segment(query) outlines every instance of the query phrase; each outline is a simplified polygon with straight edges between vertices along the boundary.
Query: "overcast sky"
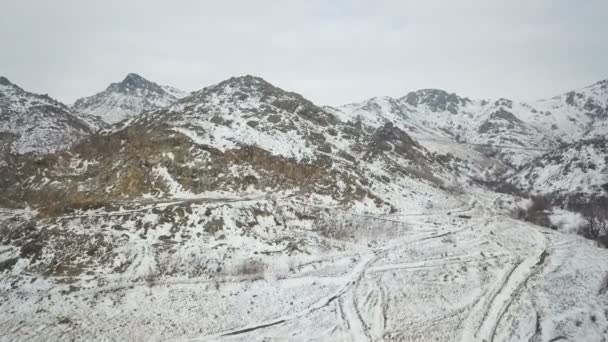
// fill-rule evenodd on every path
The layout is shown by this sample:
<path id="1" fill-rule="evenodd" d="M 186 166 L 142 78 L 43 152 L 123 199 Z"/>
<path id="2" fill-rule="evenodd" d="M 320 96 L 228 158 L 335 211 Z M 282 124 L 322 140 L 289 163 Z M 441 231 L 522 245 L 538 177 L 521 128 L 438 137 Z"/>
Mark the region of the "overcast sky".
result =
<path id="1" fill-rule="evenodd" d="M 101 91 L 111 82 L 120 81 L 128 72 L 134 72 L 158 83 L 171 85 L 187 90 L 196 90 L 235 75 L 251 74 L 263 77 L 281 88 L 298 92 L 318 103 L 334 105 L 356 101 L 379 95 L 398 96 L 419 88 L 439 88 L 471 97 L 507 97 L 524 100 L 546 97 L 608 78 L 608 0 L 536 0 L 352 1 L 285 1 L 201 1 L 138 0 L 134 1 L 0 0 L 0 74 L 29 90 L 50 95 L 66 102 Z"/>

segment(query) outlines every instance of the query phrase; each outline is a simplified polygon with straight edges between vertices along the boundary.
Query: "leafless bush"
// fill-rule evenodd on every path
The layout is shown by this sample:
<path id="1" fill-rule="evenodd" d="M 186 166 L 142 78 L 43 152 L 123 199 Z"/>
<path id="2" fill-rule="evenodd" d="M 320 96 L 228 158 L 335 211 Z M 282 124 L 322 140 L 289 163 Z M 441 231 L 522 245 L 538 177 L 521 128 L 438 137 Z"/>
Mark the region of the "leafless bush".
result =
<path id="1" fill-rule="evenodd" d="M 260 259 L 251 258 L 242 260 L 234 266 L 231 273 L 235 276 L 245 276 L 253 279 L 254 280 L 263 279 L 265 273 L 267 269 L 267 265 Z"/>
<path id="2" fill-rule="evenodd" d="M 586 222 L 579 233 L 583 236 L 590 239 L 596 240 L 606 246 L 608 241 L 608 204 L 603 201 L 597 201 L 581 211 L 582 214 Z"/>
<path id="3" fill-rule="evenodd" d="M 394 238 L 403 232 L 406 228 L 405 223 L 371 215 L 366 215 L 342 212 L 333 212 L 319 217 L 315 221 L 315 227 L 320 235 L 328 238 L 346 241 L 346 240 L 358 242 L 368 242 L 373 240 Z"/>

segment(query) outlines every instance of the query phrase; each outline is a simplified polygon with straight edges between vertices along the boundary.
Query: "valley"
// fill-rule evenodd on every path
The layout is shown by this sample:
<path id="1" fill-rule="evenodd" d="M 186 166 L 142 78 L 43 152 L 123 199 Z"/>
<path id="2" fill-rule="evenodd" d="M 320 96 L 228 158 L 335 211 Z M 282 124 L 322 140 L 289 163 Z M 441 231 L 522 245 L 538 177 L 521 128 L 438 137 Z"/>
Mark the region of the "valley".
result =
<path id="1" fill-rule="evenodd" d="M 322 106 L 252 75 L 234 77 L 190 93 L 154 83 L 132 73 L 95 95 L 78 101 L 71 107 L 45 96 L 27 92 L 4 78 L 0 78 L 0 129 L 2 136 L 0 179 L 0 341 L 86 340 L 105 341 L 301 341 L 603 341 L 608 334 L 608 250 L 601 246 L 601 236 L 584 238 L 586 206 L 603 209 L 608 181 L 608 152 L 605 141 L 608 83 L 604 81 L 549 99 L 526 104 L 505 99 L 477 100 L 438 90 L 419 90 L 398 98 L 383 97 L 337 107 Z"/>

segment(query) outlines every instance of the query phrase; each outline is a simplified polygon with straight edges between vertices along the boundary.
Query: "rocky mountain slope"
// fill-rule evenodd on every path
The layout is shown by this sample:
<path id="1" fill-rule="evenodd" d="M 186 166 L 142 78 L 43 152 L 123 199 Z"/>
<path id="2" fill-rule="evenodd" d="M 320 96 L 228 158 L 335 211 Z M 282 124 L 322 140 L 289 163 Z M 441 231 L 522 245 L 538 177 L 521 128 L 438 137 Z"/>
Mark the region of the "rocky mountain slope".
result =
<path id="1" fill-rule="evenodd" d="M 9 181 L 6 186 L 14 191 L 9 202 L 66 206 L 78 203 L 102 203 L 131 198 L 191 198 L 210 191 L 271 193 L 282 192 L 312 194 L 340 203 L 369 205 L 389 211 L 394 210 L 409 196 L 418 196 L 416 188 L 435 188 L 439 191 L 471 171 L 469 163 L 456 157 L 431 153 L 409 137 L 407 133 L 390 123 L 375 128 L 356 122 L 344 122 L 297 94 L 280 89 L 257 77 L 245 76 L 232 79 L 198 91 L 167 108 L 144 113 L 87 140 L 65 153 L 49 157 L 35 164 L 25 162 L 15 175 L 28 180 L 17 187 Z"/>
<path id="2" fill-rule="evenodd" d="M 66 148 L 74 144 L 93 132 L 95 128 L 90 125 L 85 118 L 76 115 L 65 105 L 46 95 L 35 94 L 24 90 L 4 77 L 0 77 L 0 132 L 2 143 L 6 148 L 7 152 L 22 154 L 30 153 L 41 154 L 52 152 Z M 89 122 L 94 123 L 94 117 Z"/>
<path id="3" fill-rule="evenodd" d="M 361 118 L 371 125 L 378 125 L 387 120 L 392 121 L 420 140 L 424 145 L 426 141 L 443 140 L 464 144 L 489 156 L 496 157 L 513 167 L 520 167 L 549 149 L 558 147 L 561 142 L 574 142 L 581 139 L 589 139 L 604 135 L 608 124 L 608 81 L 601 81 L 590 86 L 549 99 L 527 103 L 505 99 L 489 100 L 476 100 L 439 90 L 428 89 L 411 92 L 400 98 L 381 97 L 332 109 L 335 114 L 340 116 Z"/>
<path id="4" fill-rule="evenodd" d="M 552 194 L 559 198 L 580 196 L 586 198 L 595 196 L 608 195 L 608 141 L 605 137 L 588 140 L 582 140 L 578 142 L 563 145 L 535 159 L 528 165 L 510 177 L 509 181 L 522 189 L 536 193 Z"/>
<path id="5" fill-rule="evenodd" d="M 521 119 L 541 129 L 543 128 L 557 139 L 566 142 L 574 142 L 578 140 L 605 137 L 608 132 L 608 80 L 603 80 L 589 86 L 579 89 L 545 100 L 536 101 L 531 103 L 532 110 L 521 112 Z"/>
<path id="6" fill-rule="evenodd" d="M 147 80 L 136 74 L 132 73 L 127 75 L 123 81 L 111 84 L 103 91 L 97 94 L 77 100 L 72 107 L 76 112 L 99 117 L 108 124 L 112 124 L 146 111 L 152 110 L 168 106 L 188 94 L 176 88 L 168 86 L 163 86 Z"/>
<path id="7" fill-rule="evenodd" d="M 440 90 L 427 89 L 413 92 L 396 99 L 386 97 L 370 99 L 361 103 L 349 104 L 336 109 L 334 113 L 341 112 L 343 117 L 360 118 L 373 125 L 377 125 L 386 120 L 393 121 L 422 142 L 445 141 L 463 144 L 469 149 L 477 149 L 489 156 L 496 157 L 507 164 L 517 168 L 538 154 L 537 149 L 549 148 L 556 145 L 556 141 L 541 130 L 523 121 L 514 114 L 520 109 L 511 100 L 499 99 L 494 101 L 482 100 L 473 100 Z M 513 147 L 508 149 L 504 146 Z"/>

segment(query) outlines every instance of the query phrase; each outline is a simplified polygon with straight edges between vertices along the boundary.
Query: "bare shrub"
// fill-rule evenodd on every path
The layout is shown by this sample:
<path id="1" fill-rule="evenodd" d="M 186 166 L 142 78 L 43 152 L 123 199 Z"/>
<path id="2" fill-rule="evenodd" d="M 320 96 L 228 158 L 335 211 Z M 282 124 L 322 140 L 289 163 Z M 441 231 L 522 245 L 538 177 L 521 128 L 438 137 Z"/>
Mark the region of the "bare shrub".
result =
<path id="1" fill-rule="evenodd" d="M 253 258 L 252 258 L 242 260 L 233 266 L 231 274 L 235 276 L 243 276 L 256 280 L 263 279 L 265 273 L 267 269 L 267 266 L 261 259 Z"/>
<path id="2" fill-rule="evenodd" d="M 315 223 L 316 229 L 321 236 L 337 240 L 360 242 L 368 242 L 383 239 L 390 239 L 399 236 L 406 228 L 406 224 L 401 222 L 371 215 L 350 213 L 338 211 L 335 211 L 316 218 Z"/>
<path id="3" fill-rule="evenodd" d="M 599 200 L 589 204 L 586 208 L 582 209 L 581 213 L 586 222 L 579 233 L 581 235 L 587 238 L 595 240 L 599 242 L 604 246 L 608 246 L 608 202 L 604 200 Z"/>

